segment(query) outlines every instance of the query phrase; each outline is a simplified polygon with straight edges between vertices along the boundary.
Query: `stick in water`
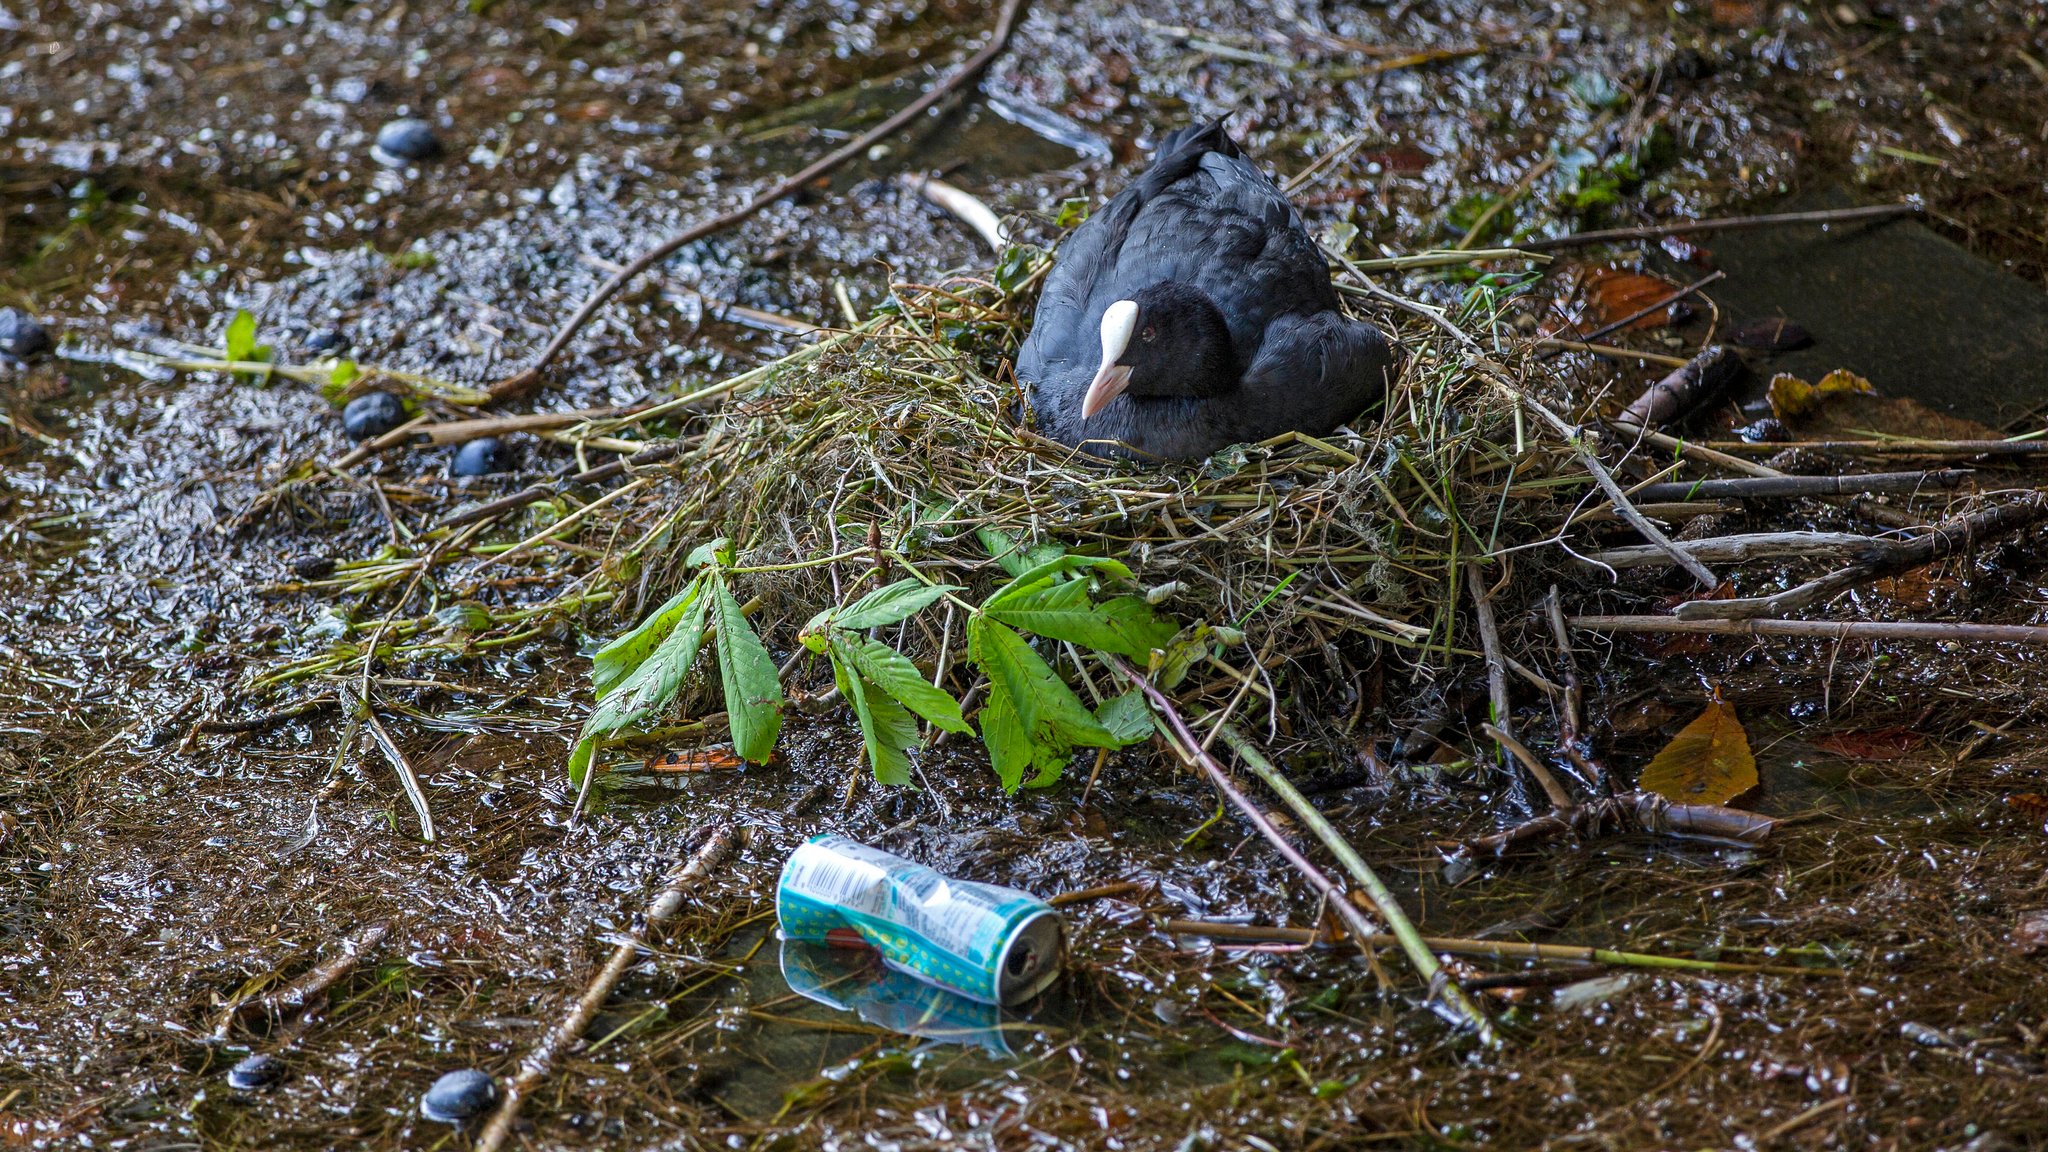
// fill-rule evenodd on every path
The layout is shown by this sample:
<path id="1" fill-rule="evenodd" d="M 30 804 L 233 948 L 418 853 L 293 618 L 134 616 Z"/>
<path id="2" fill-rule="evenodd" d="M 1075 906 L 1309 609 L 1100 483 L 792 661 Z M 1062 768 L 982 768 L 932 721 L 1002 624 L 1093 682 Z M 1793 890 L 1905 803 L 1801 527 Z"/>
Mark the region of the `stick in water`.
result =
<path id="1" fill-rule="evenodd" d="M 680 909 L 685 898 L 733 849 L 739 837 L 731 827 L 720 827 L 685 865 L 675 870 L 644 916 L 644 928 L 621 939 L 604 965 L 566 1015 L 522 1061 L 518 1072 L 506 1086 L 498 1108 L 474 1145 L 478 1152 L 496 1152 L 505 1144 L 525 1098 L 551 1074 L 556 1060 L 576 1043 L 642 949 L 642 935 L 666 922 Z"/>

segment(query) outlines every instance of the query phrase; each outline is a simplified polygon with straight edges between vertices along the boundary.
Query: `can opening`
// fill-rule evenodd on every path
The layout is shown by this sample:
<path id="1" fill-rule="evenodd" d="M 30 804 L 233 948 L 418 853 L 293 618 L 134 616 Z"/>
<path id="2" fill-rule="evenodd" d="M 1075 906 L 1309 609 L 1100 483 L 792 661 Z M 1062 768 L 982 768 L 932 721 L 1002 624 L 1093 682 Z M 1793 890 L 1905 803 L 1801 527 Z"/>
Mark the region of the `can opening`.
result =
<path id="1" fill-rule="evenodd" d="M 1035 950 L 1027 944 L 1021 943 L 1011 949 L 1005 961 L 1006 972 L 1013 977 L 1020 977 L 1035 968 L 1037 959 Z"/>

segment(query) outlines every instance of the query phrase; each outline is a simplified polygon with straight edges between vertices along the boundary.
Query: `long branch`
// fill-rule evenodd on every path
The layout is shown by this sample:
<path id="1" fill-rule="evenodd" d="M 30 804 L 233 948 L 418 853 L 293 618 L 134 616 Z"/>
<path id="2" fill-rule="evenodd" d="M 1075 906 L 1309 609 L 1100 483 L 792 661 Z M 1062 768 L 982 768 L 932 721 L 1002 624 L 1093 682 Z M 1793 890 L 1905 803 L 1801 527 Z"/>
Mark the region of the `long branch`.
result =
<path id="1" fill-rule="evenodd" d="M 1527 251 L 1539 251 L 1672 236 L 1806 224 L 1822 224 L 1880 220 L 1919 214 L 1922 210 L 1916 205 L 1902 203 L 1842 209 L 1785 213 L 1677 222 L 1664 225 L 1599 230 L 1520 242 L 1516 246 Z"/>
<path id="2" fill-rule="evenodd" d="M 732 210 L 680 232 L 633 259 L 600 285 L 555 332 L 532 366 L 493 384 L 489 390 L 494 398 L 523 393 L 539 383 L 541 373 L 610 298 L 624 286 L 689 243 L 730 228 L 754 216 L 768 205 L 800 190 L 866 152 L 878 142 L 907 126 L 942 100 L 974 79 L 1005 50 L 1025 0 L 1004 0 L 988 42 L 924 94 L 881 123 Z"/>

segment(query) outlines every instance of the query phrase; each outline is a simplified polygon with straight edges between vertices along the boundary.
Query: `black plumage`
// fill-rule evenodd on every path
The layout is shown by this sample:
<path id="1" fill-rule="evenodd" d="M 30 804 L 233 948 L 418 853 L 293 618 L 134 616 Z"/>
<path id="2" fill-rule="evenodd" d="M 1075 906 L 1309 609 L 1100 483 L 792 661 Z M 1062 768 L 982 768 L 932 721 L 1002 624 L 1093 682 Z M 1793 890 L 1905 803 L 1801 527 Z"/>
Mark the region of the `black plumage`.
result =
<path id="1" fill-rule="evenodd" d="M 1394 373 L 1395 351 L 1377 328 L 1343 315 L 1322 254 L 1279 188 L 1248 161 L 1218 123 L 1185 128 L 1167 136 L 1149 169 L 1066 239 L 1046 283 L 1016 366 L 1041 433 L 1097 454 L 1177 459 L 1201 458 L 1228 444 L 1262 440 L 1291 430 L 1320 435 L 1380 402 Z M 1103 318 L 1119 304 L 1107 335 Z"/>

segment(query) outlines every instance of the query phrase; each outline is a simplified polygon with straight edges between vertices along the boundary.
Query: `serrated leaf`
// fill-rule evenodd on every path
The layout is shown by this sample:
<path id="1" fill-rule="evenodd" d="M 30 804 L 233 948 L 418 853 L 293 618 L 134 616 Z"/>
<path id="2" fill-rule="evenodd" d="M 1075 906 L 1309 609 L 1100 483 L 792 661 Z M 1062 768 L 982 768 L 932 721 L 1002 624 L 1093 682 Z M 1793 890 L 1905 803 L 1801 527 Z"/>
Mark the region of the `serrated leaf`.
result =
<path id="1" fill-rule="evenodd" d="M 959 587 L 951 585 L 927 585 L 913 578 L 907 578 L 869 593 L 837 613 L 833 623 L 842 628 L 857 631 L 896 623 L 922 610 Z"/>
<path id="2" fill-rule="evenodd" d="M 917 722 L 908 711 L 880 689 L 866 681 L 855 669 L 840 667 L 840 651 L 835 647 L 833 661 L 842 693 L 854 709 L 876 781 L 889 785 L 911 784 L 911 767 L 906 751 L 918 742 Z"/>
<path id="3" fill-rule="evenodd" d="M 1074 746 L 1118 747 L 1118 739 L 1103 727 L 1020 635 L 998 622 L 976 614 L 969 624 L 970 651 L 989 678 L 989 706 L 983 713 L 1000 727 L 990 752 L 1003 755 L 998 771 L 1016 771 L 1019 783 L 1026 768 L 1037 768 L 1033 787 L 1056 779 L 1067 755 Z M 1028 747 L 1028 756 L 1017 752 L 1013 732 L 1002 731 L 1008 720 L 1011 711 Z"/>
<path id="4" fill-rule="evenodd" d="M 1061 555 L 1065 550 L 1064 546 L 1056 542 L 1046 542 L 1024 549 L 1006 533 L 993 527 L 981 527 L 976 532 L 977 539 L 994 561 L 1013 577 L 1019 576 L 1029 569 Z"/>
<path id="5" fill-rule="evenodd" d="M 696 569 L 721 561 L 722 555 L 728 552 L 730 547 L 730 540 L 725 537 L 720 537 L 695 547 L 685 557 L 685 568 Z"/>
<path id="6" fill-rule="evenodd" d="M 876 688 L 907 708 L 945 730 L 964 733 L 972 731 L 964 719 L 958 701 L 944 690 L 926 680 L 910 660 L 885 644 L 850 633 L 840 632 L 834 635 L 832 645 L 834 658 L 843 660 Z"/>
<path id="7" fill-rule="evenodd" d="M 1639 777 L 1639 786 L 1677 804 L 1722 804 L 1756 786 L 1758 779 L 1755 761 L 1743 729 L 1732 705 L 1717 700 L 1683 729 L 1652 760 Z"/>
<path id="8" fill-rule="evenodd" d="M 675 628 L 699 596 L 702 581 L 694 581 L 652 613 L 632 630 L 608 643 L 593 655 L 591 676 L 596 699 L 603 700 L 635 671 Z"/>
<path id="9" fill-rule="evenodd" d="M 1052 585 L 1064 574 L 1082 569 L 1089 569 L 1104 573 L 1117 580 L 1128 580 L 1132 575 L 1127 567 L 1114 559 L 1064 553 L 1023 570 L 982 604 L 985 610 Z"/>
<path id="10" fill-rule="evenodd" d="M 1044 787 L 1056 782 L 1063 772 L 1069 753 L 1065 747 L 1049 745 L 1035 738 L 1019 715 L 1008 690 L 991 682 L 988 701 L 979 715 L 984 742 L 990 751 L 992 765 L 1005 792 L 1014 794 L 1020 787 Z"/>
<path id="11" fill-rule="evenodd" d="M 1134 688 L 1104 702 L 1095 712 L 1097 720 L 1125 746 L 1145 740 L 1154 730 L 1149 704 L 1141 690 Z"/>
<path id="12" fill-rule="evenodd" d="M 775 664 L 745 618 L 724 579 L 714 576 L 711 580 L 710 596 L 716 616 L 715 644 L 734 749 L 744 760 L 764 763 L 771 755 L 781 725 L 783 697 Z"/>
<path id="13" fill-rule="evenodd" d="M 1120 654 L 1144 661 L 1152 650 L 1169 643 L 1179 628 L 1157 616 L 1143 599 L 1125 595 L 1097 604 L 1090 599 L 1086 581 L 1074 580 L 1047 586 L 983 606 L 985 614 L 1008 625 L 1052 639 L 1066 641 L 1089 649 Z"/>
<path id="14" fill-rule="evenodd" d="M 624 727 L 666 705 L 680 688 L 701 646 L 706 626 L 707 608 L 704 598 L 699 597 L 685 607 L 674 624 L 640 663 L 602 697 L 586 725 L 586 732 L 605 733 Z"/>

